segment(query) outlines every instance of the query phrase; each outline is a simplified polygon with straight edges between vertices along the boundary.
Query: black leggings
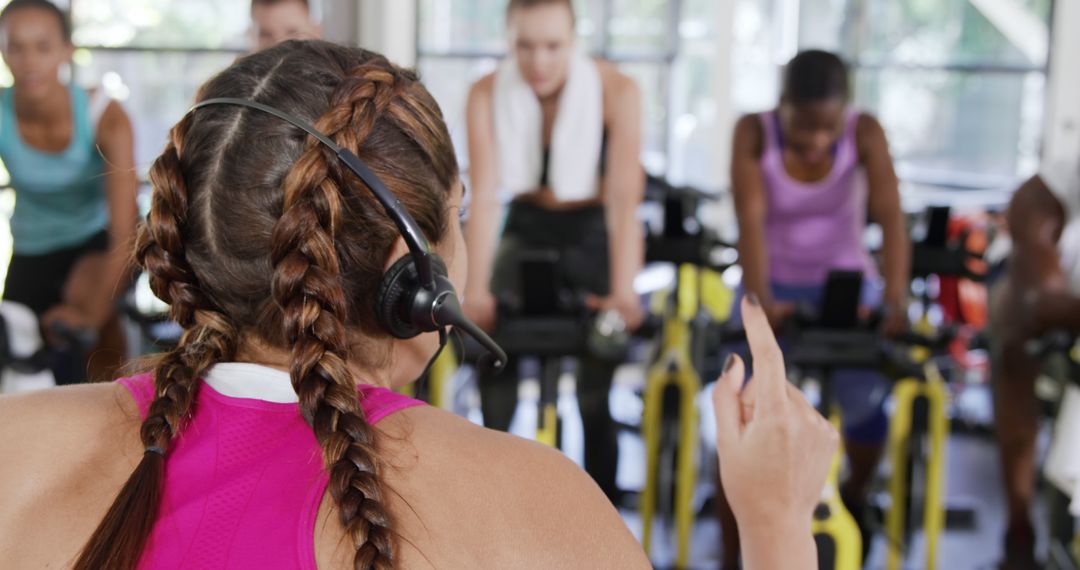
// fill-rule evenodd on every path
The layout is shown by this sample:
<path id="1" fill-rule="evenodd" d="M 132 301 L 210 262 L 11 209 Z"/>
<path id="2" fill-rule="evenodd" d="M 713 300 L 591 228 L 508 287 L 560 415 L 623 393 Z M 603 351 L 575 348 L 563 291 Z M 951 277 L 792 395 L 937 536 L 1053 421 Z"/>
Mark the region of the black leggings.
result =
<path id="1" fill-rule="evenodd" d="M 510 206 L 493 273 L 492 290 L 497 296 L 502 292 L 519 291 L 518 260 L 522 252 L 539 249 L 554 250 L 559 253 L 559 271 L 568 289 L 602 295 L 608 294 L 608 240 L 603 208 L 598 206 L 565 211 L 554 211 L 516 202 Z M 617 363 L 586 353 L 578 354 L 577 395 L 583 421 L 585 468 L 608 497 L 615 502 L 618 494 L 616 483 L 617 453 L 617 430 L 610 413 L 609 396 Z M 504 369 L 498 373 L 481 375 L 479 379 L 483 416 L 487 427 L 504 431 L 508 429 L 517 404 L 518 360 L 512 356 Z"/>
<path id="2" fill-rule="evenodd" d="M 63 291 L 74 267 L 80 260 L 88 255 L 107 252 L 109 248 L 109 237 L 107 231 L 103 230 L 77 245 L 41 255 L 12 255 L 5 283 L 4 300 L 20 303 L 28 307 L 40 318 L 43 314 L 63 301 Z"/>
<path id="3" fill-rule="evenodd" d="M 4 300 L 22 304 L 30 308 L 39 319 L 48 311 L 63 302 L 63 292 L 72 271 L 77 263 L 88 255 L 107 252 L 109 248 L 109 235 L 104 229 L 82 243 L 68 248 L 41 255 L 12 255 L 5 284 Z M 87 376 L 86 364 L 81 350 L 74 348 L 54 349 L 50 367 L 57 382 L 61 385 L 84 381 Z"/>

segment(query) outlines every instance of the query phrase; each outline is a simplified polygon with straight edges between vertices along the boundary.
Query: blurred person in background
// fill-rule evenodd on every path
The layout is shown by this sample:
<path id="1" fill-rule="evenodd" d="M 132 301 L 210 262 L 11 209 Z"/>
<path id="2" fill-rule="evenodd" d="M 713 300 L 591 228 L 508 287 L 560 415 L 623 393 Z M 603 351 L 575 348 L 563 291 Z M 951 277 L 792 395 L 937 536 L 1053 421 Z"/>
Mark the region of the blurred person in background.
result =
<path id="1" fill-rule="evenodd" d="M 251 13 L 256 50 L 262 50 L 289 39 L 317 39 L 322 37 L 322 26 L 312 18 L 309 0 L 252 0 Z"/>
<path id="2" fill-rule="evenodd" d="M 638 327 L 644 315 L 632 284 L 644 261 L 644 235 L 636 214 L 644 195 L 645 175 L 639 159 L 642 128 L 641 94 L 636 83 L 612 64 L 589 57 L 576 43 L 574 9 L 570 0 L 511 0 L 506 11 L 510 54 L 497 70 L 472 85 L 467 110 L 472 202 L 465 232 L 471 267 L 464 297 L 464 311 L 480 326 L 489 330 L 496 326 L 496 297 L 520 292 L 520 261 L 526 251 L 558 251 L 558 271 L 566 289 L 589 295 L 588 308 L 619 317 L 629 331 Z M 610 498 L 616 502 L 617 430 L 609 408 L 609 394 L 617 362 L 586 352 L 578 356 L 577 395 L 584 426 L 584 466 Z M 507 430 L 515 408 L 517 392 L 517 361 L 512 361 L 501 373 L 480 375 L 481 400 L 485 426 Z M 499 236 L 501 206 L 509 201 L 505 225 Z"/>
<path id="3" fill-rule="evenodd" d="M 59 383 L 110 378 L 126 357 L 126 344 L 115 310 L 115 298 L 125 291 L 129 274 L 129 258 L 137 213 L 132 124 L 122 107 L 99 89 L 90 91 L 60 81 L 61 69 L 72 56 L 71 27 L 65 14 L 48 0 L 13 0 L 0 13 L 0 52 L 13 77 L 13 87 L 0 90 L 0 157 L 10 174 L 17 201 L 11 221 L 13 253 L 5 284 L 4 300 L 27 305 L 39 318 L 47 340 L 54 348 L 67 349 L 66 356 L 55 359 L 54 372 Z M 85 332 L 89 343 L 98 338 L 97 346 L 71 347 L 71 340 L 55 333 L 59 330 Z"/>

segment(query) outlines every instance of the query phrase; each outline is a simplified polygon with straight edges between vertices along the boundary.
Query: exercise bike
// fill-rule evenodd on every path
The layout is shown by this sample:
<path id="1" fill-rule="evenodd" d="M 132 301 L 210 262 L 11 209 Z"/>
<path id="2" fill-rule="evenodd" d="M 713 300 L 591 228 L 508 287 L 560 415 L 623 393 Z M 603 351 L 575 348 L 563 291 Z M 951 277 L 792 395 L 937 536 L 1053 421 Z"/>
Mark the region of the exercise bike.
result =
<path id="1" fill-rule="evenodd" d="M 938 538 L 944 524 L 945 512 L 941 505 L 944 494 L 945 445 L 948 434 L 947 407 L 948 399 L 944 383 L 933 362 L 913 354 L 916 347 L 924 351 L 940 350 L 951 341 L 951 336 L 929 336 L 908 332 L 887 340 L 877 331 L 882 317 L 877 313 L 864 318 L 859 316 L 858 299 L 863 280 L 860 272 L 833 272 L 829 277 L 820 307 L 801 305 L 783 327 L 783 341 L 790 379 L 806 393 L 823 415 L 839 427 L 841 418 L 839 408 L 833 400 L 833 374 L 840 369 L 879 370 L 892 384 L 891 397 L 895 406 L 887 438 L 887 452 L 893 471 L 889 482 L 890 506 L 886 515 L 886 534 L 889 544 L 887 568 L 898 568 L 916 529 L 913 508 L 922 509 L 921 525 L 927 539 L 926 569 L 934 568 Z M 839 484 L 843 450 L 837 450 L 812 525 L 822 569 L 856 570 L 862 566 L 863 543 L 857 523 L 841 499 Z M 916 500 L 913 483 L 920 482 L 921 501 Z M 726 331 L 728 339 L 736 339 L 743 331 Z"/>
<path id="2" fill-rule="evenodd" d="M 138 329 L 141 342 L 138 352 L 142 354 L 170 350 L 176 346 L 183 332 L 180 326 L 168 317 L 168 305 L 156 297 L 150 288 L 148 275 L 140 273 L 134 281 L 134 285 L 119 301 L 119 312 Z"/>
<path id="3" fill-rule="evenodd" d="M 698 476 L 699 424 L 696 399 L 702 388 L 701 374 L 711 338 L 706 333 L 711 326 L 727 319 L 733 293 L 723 283 L 719 275 L 735 262 L 735 251 L 697 223 L 694 214 L 701 203 L 715 197 L 692 189 L 673 187 L 657 179 L 649 179 L 653 199 L 663 203 L 663 228 L 646 233 L 646 261 L 675 265 L 674 283 L 666 294 L 654 296 L 654 321 L 659 320 L 660 338 L 647 372 L 641 429 L 646 448 L 646 482 L 641 494 L 640 511 L 643 523 L 642 541 L 647 554 L 652 552 L 654 522 L 658 514 L 666 529 L 676 528 L 675 568 L 688 568 L 691 533 L 695 516 L 693 498 Z"/>
<path id="4" fill-rule="evenodd" d="M 908 332 L 892 339 L 884 339 L 877 331 L 879 316 L 859 320 L 853 293 L 862 284 L 858 274 L 842 274 L 831 278 L 829 283 L 848 283 L 839 289 L 827 286 L 821 316 L 794 318 L 791 336 L 792 348 L 786 353 L 786 360 L 798 382 L 805 387 L 807 379 L 816 381 L 819 411 L 838 422 L 839 411 L 830 399 L 834 371 L 841 369 L 879 370 L 891 383 L 894 408 L 887 439 L 887 454 L 892 470 L 888 485 L 890 504 L 885 516 L 885 533 L 888 544 L 886 568 L 899 568 L 917 526 L 915 511 L 922 510 L 921 526 L 926 538 L 925 561 L 921 567 L 930 570 L 935 567 L 938 540 L 944 525 L 945 513 L 942 503 L 944 491 L 945 447 L 948 435 L 947 407 L 948 397 L 943 378 L 931 361 L 922 362 L 912 354 L 914 346 L 937 351 L 951 340 L 948 336 L 935 338 Z M 818 545 L 821 568 L 853 569 L 861 567 L 862 539 L 854 519 L 844 506 L 839 495 L 839 459 L 838 453 L 813 524 Z"/>
<path id="5" fill-rule="evenodd" d="M 0 393 L 21 393 L 50 388 L 58 384 L 54 371 L 60 359 L 64 357 L 81 360 L 81 356 L 98 343 L 96 331 L 71 329 L 57 322 L 49 330 L 58 342 L 58 347 L 50 347 L 45 343 L 37 316 L 25 305 L 4 300 L 0 305 Z M 59 354 L 58 349 L 68 351 L 67 355 Z M 64 379 L 69 383 L 72 379 Z"/>
<path id="6" fill-rule="evenodd" d="M 498 318 L 492 336 L 511 358 L 520 365 L 519 387 L 529 380 L 539 381 L 536 440 L 551 447 L 563 449 L 560 425 L 559 394 L 568 391 L 567 381 L 577 377 L 575 361 L 578 356 L 587 353 L 615 362 L 625 359 L 630 336 L 620 318 L 612 314 L 596 314 L 586 307 L 586 293 L 568 288 L 560 275 L 560 260 L 556 250 L 531 250 L 521 252 L 519 257 L 520 291 L 505 292 L 498 297 Z"/>
<path id="7" fill-rule="evenodd" d="M 1044 494 L 1049 516 L 1049 542 L 1047 567 L 1051 570 L 1077 570 L 1080 566 L 1080 533 L 1076 523 L 1080 513 L 1080 468 L 1077 464 L 1075 442 L 1066 435 L 1075 432 L 1080 418 L 1080 343 L 1075 335 L 1066 331 L 1052 331 L 1025 344 L 1025 352 L 1044 363 L 1046 370 L 1057 382 L 1057 396 L 1053 404 L 1053 415 L 1057 417 L 1054 429 L 1055 434 L 1043 470 L 1045 481 Z"/>

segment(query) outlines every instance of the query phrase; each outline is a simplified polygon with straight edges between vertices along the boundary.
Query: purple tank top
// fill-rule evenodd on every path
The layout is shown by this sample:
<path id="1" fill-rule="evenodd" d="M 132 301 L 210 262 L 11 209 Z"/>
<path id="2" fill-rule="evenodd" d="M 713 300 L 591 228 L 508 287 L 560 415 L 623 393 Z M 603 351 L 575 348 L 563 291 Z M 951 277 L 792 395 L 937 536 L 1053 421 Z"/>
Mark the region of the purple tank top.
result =
<path id="1" fill-rule="evenodd" d="M 759 114 L 765 136 L 765 142 L 761 165 L 767 201 L 765 236 L 769 258 L 769 273 L 771 282 L 787 285 L 823 285 L 830 270 L 862 270 L 867 278 L 877 278 L 876 269 L 862 242 L 867 210 L 867 185 L 856 147 L 856 129 L 860 112 L 851 108 L 848 112 L 843 134 L 835 146 L 832 170 L 824 179 L 811 183 L 797 181 L 787 173 L 783 158 L 778 120 L 774 111 Z"/>
<path id="2" fill-rule="evenodd" d="M 328 482 L 322 463 L 321 451 L 313 433 L 300 414 L 297 404 L 227 396 L 201 381 L 193 408 L 192 419 L 173 443 L 167 455 L 163 494 L 154 528 L 138 564 L 139 569 L 206 568 L 315 569 L 314 534 L 317 513 Z M 368 422 L 372 424 L 399 410 L 424 404 L 382 388 L 363 386 L 359 388 L 359 398 Z M 117 381 L 130 391 L 144 418 L 154 393 L 153 377 L 146 374 Z"/>

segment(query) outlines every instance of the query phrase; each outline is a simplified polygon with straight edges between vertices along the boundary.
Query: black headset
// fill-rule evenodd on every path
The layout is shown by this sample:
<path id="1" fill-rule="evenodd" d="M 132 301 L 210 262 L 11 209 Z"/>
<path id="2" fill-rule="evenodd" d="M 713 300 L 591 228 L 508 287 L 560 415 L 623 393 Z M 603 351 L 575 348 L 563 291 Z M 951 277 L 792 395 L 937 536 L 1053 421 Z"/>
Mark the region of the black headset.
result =
<path id="1" fill-rule="evenodd" d="M 273 107 L 249 100 L 234 98 L 214 98 L 197 103 L 188 113 L 213 105 L 233 105 L 255 109 L 275 116 L 305 131 L 334 152 L 344 165 L 366 184 L 401 233 L 410 253 L 393 264 L 382 278 L 375 300 L 375 312 L 380 325 L 393 336 L 400 339 L 412 338 L 421 333 L 439 331 L 445 343 L 445 329 L 451 326 L 469 334 L 494 357 L 493 366 L 502 368 L 508 360 L 506 354 L 490 337 L 464 315 L 443 261 L 431 250 L 427 239 L 415 221 L 396 197 L 367 166 L 350 150 L 342 148 L 312 126 L 299 118 Z"/>

